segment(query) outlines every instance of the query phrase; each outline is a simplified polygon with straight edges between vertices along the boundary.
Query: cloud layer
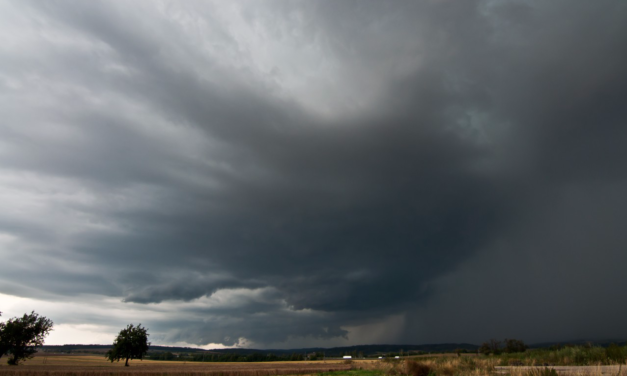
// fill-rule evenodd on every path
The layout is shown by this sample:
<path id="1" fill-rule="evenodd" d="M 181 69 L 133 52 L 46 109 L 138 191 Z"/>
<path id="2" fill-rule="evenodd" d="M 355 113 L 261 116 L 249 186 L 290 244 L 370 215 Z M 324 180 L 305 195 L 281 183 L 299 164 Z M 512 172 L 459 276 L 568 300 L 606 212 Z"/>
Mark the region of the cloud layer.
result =
<path id="1" fill-rule="evenodd" d="M 99 299 L 120 312 L 138 310 L 134 317 L 151 327 L 159 342 L 290 347 L 315 343 L 480 341 L 492 337 L 520 337 L 528 341 L 627 335 L 627 327 L 619 317 L 623 303 L 616 299 L 627 280 L 620 268 L 625 262 L 626 185 L 627 97 L 627 6 L 617 1 L 473 1 L 400 2 L 172 2 L 72 1 L 1 3 L 0 84 L 0 196 L 4 205 L 0 215 L 0 293 L 48 301 L 93 304 Z M 54 318 L 60 324 L 112 325 L 129 318 L 126 313 L 107 319 L 95 313 L 74 317 L 68 312 Z M 614 308 L 607 313 L 598 306 L 611 301 Z"/>

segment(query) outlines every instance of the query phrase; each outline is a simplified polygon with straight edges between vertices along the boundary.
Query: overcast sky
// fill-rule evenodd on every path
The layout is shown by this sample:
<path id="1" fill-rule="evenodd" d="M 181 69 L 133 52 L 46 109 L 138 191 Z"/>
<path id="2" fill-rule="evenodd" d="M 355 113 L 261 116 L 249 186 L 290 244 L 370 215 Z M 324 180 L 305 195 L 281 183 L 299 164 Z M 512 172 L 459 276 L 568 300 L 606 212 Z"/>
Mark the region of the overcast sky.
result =
<path id="1" fill-rule="evenodd" d="M 385 343 L 411 344 L 453 342 L 480 343 L 491 338 L 520 338 L 527 342 L 612 338 L 627 340 L 627 269 L 627 2 L 621 0 L 307 1 L 1 1 L 0 8 L 0 307 L 4 320 L 33 310 L 54 320 L 56 328 L 46 343 L 111 343 L 116 333 L 128 323 L 141 323 L 148 328 L 153 344 L 277 348 Z"/>

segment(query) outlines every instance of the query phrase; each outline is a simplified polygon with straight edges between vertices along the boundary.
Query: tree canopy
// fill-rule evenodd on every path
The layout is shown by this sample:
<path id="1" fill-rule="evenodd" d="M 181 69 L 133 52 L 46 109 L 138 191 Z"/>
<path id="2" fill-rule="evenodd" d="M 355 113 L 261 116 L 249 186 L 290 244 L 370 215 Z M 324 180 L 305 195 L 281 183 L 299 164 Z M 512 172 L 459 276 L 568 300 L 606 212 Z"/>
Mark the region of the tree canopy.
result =
<path id="1" fill-rule="evenodd" d="M 45 338 L 52 329 L 53 321 L 32 311 L 30 314 L 25 314 L 20 318 L 17 317 L 9 319 L 6 323 L 0 323 L 0 357 L 7 353 L 10 354 L 8 361 L 8 365 L 18 365 L 20 361 L 30 358 L 37 352 L 36 348 L 42 346 Z"/>
<path id="2" fill-rule="evenodd" d="M 125 359 L 125 366 L 129 366 L 128 361 L 134 359 L 142 359 L 147 352 L 150 345 L 148 341 L 148 336 L 147 329 L 141 326 L 141 324 L 134 326 L 133 324 L 129 324 L 125 329 L 122 329 L 114 341 L 113 346 L 105 355 L 111 362 Z"/>

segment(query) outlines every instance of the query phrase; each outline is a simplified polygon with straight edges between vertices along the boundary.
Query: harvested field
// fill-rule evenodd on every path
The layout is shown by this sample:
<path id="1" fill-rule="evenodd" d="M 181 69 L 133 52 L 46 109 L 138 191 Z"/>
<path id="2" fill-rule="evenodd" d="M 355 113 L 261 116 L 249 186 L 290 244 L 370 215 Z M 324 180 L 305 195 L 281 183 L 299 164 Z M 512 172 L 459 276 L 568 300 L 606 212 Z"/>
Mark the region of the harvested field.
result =
<path id="1" fill-rule="evenodd" d="M 144 376 L 188 375 L 227 376 L 263 376 L 286 375 L 300 375 L 351 369 L 351 364 L 345 364 L 341 361 L 291 362 L 235 363 L 212 363 L 136 360 L 129 362 L 131 367 L 124 367 L 124 362 L 108 362 L 104 357 L 92 356 L 40 356 L 32 359 L 17 367 L 12 367 L 5 364 L 0 365 L 0 376 L 59 376 L 63 375 L 74 376 L 111 376 L 137 374 Z"/>

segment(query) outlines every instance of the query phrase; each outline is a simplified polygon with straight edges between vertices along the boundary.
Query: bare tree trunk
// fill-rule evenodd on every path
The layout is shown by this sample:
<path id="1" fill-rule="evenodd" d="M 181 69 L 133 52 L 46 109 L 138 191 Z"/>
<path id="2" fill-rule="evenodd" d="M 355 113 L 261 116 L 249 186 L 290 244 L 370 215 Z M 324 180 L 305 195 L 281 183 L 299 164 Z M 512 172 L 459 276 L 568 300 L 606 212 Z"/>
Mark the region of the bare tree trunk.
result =
<path id="1" fill-rule="evenodd" d="M 125 366 L 126 367 L 130 366 L 129 365 L 128 363 L 129 359 L 127 356 Z"/>

